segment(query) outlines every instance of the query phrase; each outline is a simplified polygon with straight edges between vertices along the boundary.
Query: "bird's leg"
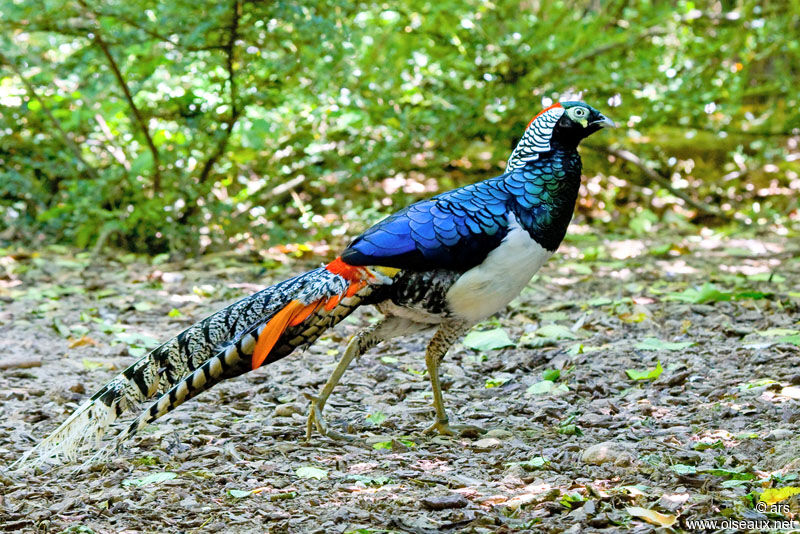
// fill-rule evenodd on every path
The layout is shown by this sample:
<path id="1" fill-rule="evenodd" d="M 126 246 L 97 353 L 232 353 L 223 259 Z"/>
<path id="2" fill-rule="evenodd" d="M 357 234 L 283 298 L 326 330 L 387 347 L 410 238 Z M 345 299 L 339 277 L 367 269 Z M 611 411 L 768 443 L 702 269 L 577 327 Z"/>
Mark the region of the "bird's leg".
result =
<path id="1" fill-rule="evenodd" d="M 320 393 L 317 397 L 306 394 L 311 403 L 307 420 L 306 435 L 306 440 L 309 441 L 314 427 L 323 435 L 339 439 L 351 439 L 351 436 L 339 433 L 327 428 L 322 417 L 322 411 L 331 393 L 352 361 L 382 341 L 403 334 L 415 332 L 425 328 L 410 321 L 396 317 L 389 317 L 370 327 L 359 332 L 351 338 L 342 357 Z"/>
<path id="2" fill-rule="evenodd" d="M 328 429 L 325 424 L 322 415 L 323 410 L 328 398 L 336 386 L 352 360 L 358 357 L 383 340 L 374 333 L 380 330 L 382 322 L 370 328 L 360 331 L 350 339 L 343 355 L 333 372 L 328 379 L 321 392 L 317 398 L 306 393 L 306 397 L 311 401 L 307 420 L 306 435 L 306 441 L 310 440 L 312 432 L 315 426 L 320 434 L 338 439 L 350 439 L 350 436 Z"/>
<path id="3" fill-rule="evenodd" d="M 459 337 L 469 330 L 471 325 L 463 321 L 453 320 L 445 320 L 440 326 L 430 341 L 426 351 L 426 364 L 433 391 L 433 402 L 436 415 L 436 419 L 433 425 L 425 430 L 426 434 L 437 432 L 442 435 L 456 435 L 462 432 L 470 431 L 482 433 L 482 429 L 471 426 L 465 426 L 450 425 L 444 406 L 439 376 L 439 364 L 448 350 Z"/>

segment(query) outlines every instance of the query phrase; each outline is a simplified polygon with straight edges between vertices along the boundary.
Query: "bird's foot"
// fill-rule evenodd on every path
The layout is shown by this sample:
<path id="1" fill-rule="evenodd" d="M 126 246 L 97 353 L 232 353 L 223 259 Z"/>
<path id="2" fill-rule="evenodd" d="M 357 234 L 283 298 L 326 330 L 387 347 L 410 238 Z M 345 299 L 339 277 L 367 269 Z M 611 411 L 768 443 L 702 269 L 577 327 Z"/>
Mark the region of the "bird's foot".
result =
<path id="1" fill-rule="evenodd" d="M 324 406 L 317 397 L 308 394 L 304 394 L 310 401 L 309 413 L 307 418 L 306 437 L 306 441 L 310 441 L 311 435 L 315 427 L 320 434 L 334 439 L 347 440 L 354 440 L 356 437 L 343 433 L 341 433 L 327 427 L 322 416 L 322 410 Z"/>
<path id="2" fill-rule="evenodd" d="M 438 420 L 424 431 L 424 435 L 436 434 L 448 436 L 472 437 L 476 437 L 486 433 L 486 430 L 480 427 L 472 425 L 449 424 L 448 419 Z"/>

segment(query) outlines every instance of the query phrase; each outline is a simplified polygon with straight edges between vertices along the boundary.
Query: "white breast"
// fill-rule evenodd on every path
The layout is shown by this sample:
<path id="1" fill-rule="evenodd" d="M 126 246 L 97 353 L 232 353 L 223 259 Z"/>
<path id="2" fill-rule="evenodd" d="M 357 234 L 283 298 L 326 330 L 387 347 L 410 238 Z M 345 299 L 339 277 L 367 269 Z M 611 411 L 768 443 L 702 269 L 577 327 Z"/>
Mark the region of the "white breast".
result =
<path id="1" fill-rule="evenodd" d="M 450 288 L 447 294 L 447 301 L 453 313 L 471 322 L 477 322 L 501 310 L 521 292 L 536 272 L 553 253 L 540 246 L 521 226 L 512 213 L 509 217 L 509 232 L 498 247 L 490 252 L 482 263 L 463 274 Z"/>

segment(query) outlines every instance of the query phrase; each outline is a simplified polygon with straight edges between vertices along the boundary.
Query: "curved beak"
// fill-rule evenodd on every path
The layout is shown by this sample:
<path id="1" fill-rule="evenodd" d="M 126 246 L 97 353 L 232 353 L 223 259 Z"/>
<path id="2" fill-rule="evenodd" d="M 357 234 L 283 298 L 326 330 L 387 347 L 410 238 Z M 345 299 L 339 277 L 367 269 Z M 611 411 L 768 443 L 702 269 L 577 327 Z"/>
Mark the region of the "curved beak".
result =
<path id="1" fill-rule="evenodd" d="M 598 126 L 601 128 L 607 127 L 612 128 L 616 127 L 615 123 L 611 120 L 603 115 L 600 115 L 600 118 L 592 122 L 591 121 L 591 125 Z"/>

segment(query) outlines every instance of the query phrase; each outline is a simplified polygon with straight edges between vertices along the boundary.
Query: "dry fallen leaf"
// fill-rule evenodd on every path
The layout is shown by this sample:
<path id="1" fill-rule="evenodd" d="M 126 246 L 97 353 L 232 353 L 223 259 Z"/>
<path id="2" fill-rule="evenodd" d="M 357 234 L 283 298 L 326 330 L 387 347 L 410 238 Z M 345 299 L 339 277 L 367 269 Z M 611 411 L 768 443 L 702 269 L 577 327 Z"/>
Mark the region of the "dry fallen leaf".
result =
<path id="1" fill-rule="evenodd" d="M 786 386 L 781 391 L 781 395 L 794 399 L 800 400 L 800 387 L 796 386 Z"/>
<path id="2" fill-rule="evenodd" d="M 80 338 L 74 340 L 70 342 L 69 347 L 70 349 L 82 346 L 90 345 L 95 346 L 99 343 L 92 338 L 85 335 Z"/>
<path id="3" fill-rule="evenodd" d="M 773 505 L 790 497 L 800 494 L 800 487 L 787 486 L 789 487 L 777 488 L 769 488 L 764 490 L 760 496 L 760 500 L 768 505 Z"/>
<path id="4" fill-rule="evenodd" d="M 677 520 L 677 516 L 666 514 L 662 514 L 653 510 L 640 507 L 629 507 L 625 510 L 632 516 L 641 518 L 652 524 L 663 527 L 671 527 Z"/>

